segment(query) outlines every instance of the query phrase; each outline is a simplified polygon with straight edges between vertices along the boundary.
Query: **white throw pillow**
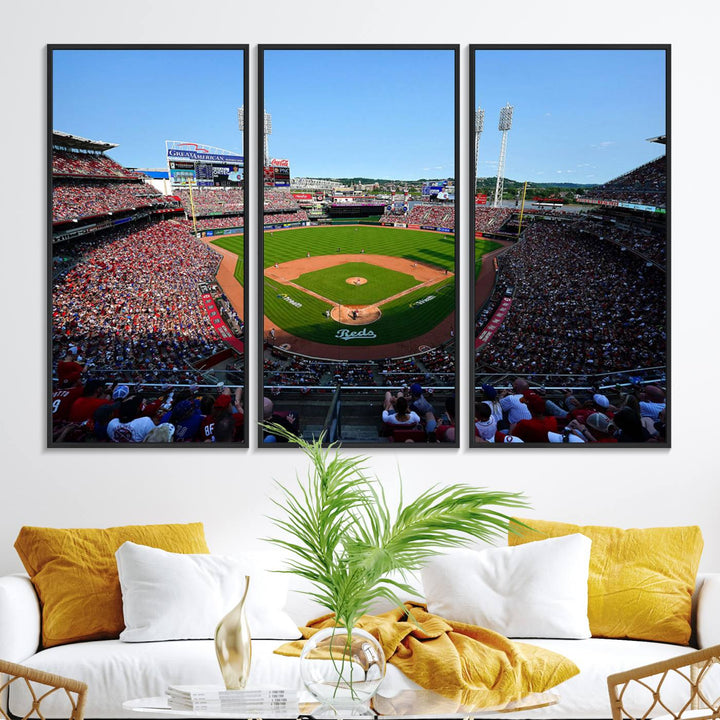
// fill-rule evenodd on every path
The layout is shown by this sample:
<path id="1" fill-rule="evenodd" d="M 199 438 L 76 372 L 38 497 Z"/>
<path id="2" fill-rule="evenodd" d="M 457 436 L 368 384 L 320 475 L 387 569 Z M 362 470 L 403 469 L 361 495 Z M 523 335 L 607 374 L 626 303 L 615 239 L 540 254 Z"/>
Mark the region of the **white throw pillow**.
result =
<path id="1" fill-rule="evenodd" d="M 240 601 L 245 587 L 245 575 L 251 576 L 245 608 L 252 639 L 298 639 L 301 633 L 284 609 L 288 589 L 284 577 L 257 569 L 246 559 L 206 554 L 190 554 L 174 553 L 126 541 L 115 553 L 122 594 L 125 628 L 119 636 L 123 642 L 137 642 L 194 639 L 212 639 L 218 622 Z"/>
<path id="2" fill-rule="evenodd" d="M 588 579 L 591 542 L 585 535 L 574 534 L 510 547 L 499 547 L 480 551 L 462 550 L 434 558 L 422 569 L 423 587 L 429 611 L 447 619 L 485 627 L 508 637 L 519 638 L 562 638 L 583 639 L 591 637 L 588 619 Z"/>

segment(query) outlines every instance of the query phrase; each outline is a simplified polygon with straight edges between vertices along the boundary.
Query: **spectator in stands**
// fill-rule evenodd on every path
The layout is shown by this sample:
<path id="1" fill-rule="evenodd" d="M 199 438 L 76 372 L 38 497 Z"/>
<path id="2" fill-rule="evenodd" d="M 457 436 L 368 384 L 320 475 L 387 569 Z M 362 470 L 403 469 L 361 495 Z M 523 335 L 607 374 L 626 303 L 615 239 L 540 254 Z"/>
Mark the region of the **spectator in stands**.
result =
<path id="1" fill-rule="evenodd" d="M 504 414 L 504 418 L 511 427 L 521 420 L 530 420 L 532 416 L 527 404 L 523 402 L 524 395 L 528 392 L 530 386 L 527 380 L 521 377 L 517 377 L 512 384 L 512 392 L 508 390 L 501 391 L 499 402 Z"/>
<path id="2" fill-rule="evenodd" d="M 495 387 L 486 383 L 481 386 L 483 397 L 482 402 L 487 404 L 490 408 L 492 416 L 496 423 L 497 424 L 503 420 L 503 410 L 498 397 L 498 393 Z"/>
<path id="3" fill-rule="evenodd" d="M 617 430 L 615 436 L 619 443 L 646 443 L 650 438 L 650 434 L 647 429 L 643 426 L 640 414 L 627 405 L 617 412 L 613 419 L 613 423 Z"/>
<path id="4" fill-rule="evenodd" d="M 446 398 L 445 403 L 445 411 L 436 429 L 437 440 L 440 442 L 455 442 L 457 438 L 456 431 L 456 402 L 455 395 L 453 394 Z"/>
<path id="5" fill-rule="evenodd" d="M 71 422 L 76 422 L 80 423 L 85 422 L 92 424 L 93 413 L 101 406 L 112 402 L 109 396 L 109 390 L 103 381 L 98 379 L 91 379 L 86 382 L 81 396 L 71 406 L 68 418 Z"/>
<path id="6" fill-rule="evenodd" d="M 149 433 L 156 427 L 151 418 L 139 414 L 141 409 L 141 398 L 136 395 L 123 400 L 120 405 L 119 416 L 111 420 L 107 426 L 107 435 L 112 442 L 121 443 L 138 443 L 143 442 Z"/>
<path id="7" fill-rule="evenodd" d="M 71 352 L 67 352 L 63 360 L 57 363 L 57 376 L 60 383 L 67 383 L 66 387 L 73 387 L 79 381 L 84 370 L 84 366 L 77 362 L 75 357 Z"/>
<path id="8" fill-rule="evenodd" d="M 410 393 L 409 408 L 419 415 L 422 421 L 426 431 L 431 440 L 437 426 L 437 421 L 434 408 L 427 400 L 424 396 L 423 387 L 418 383 L 413 383 L 410 388 Z"/>
<path id="9" fill-rule="evenodd" d="M 204 419 L 200 428 L 198 440 L 206 442 L 219 442 L 215 429 L 218 423 L 226 418 L 230 418 L 234 424 L 234 429 L 231 435 L 230 441 L 242 439 L 242 435 L 244 420 L 244 416 L 241 408 L 236 407 L 233 403 L 229 388 L 224 388 L 222 393 L 218 397 L 214 399 L 212 407 L 209 414 Z M 226 431 L 224 428 L 221 434 L 226 437 Z"/>
<path id="10" fill-rule="evenodd" d="M 70 410 L 73 404 L 83 393 L 83 386 L 79 377 L 73 383 L 68 377 L 59 382 L 59 387 L 53 392 L 52 399 L 52 417 L 53 425 L 67 421 L 69 416 Z"/>
<path id="11" fill-rule="evenodd" d="M 548 432 L 558 432 L 558 423 L 555 417 L 546 415 L 546 403 L 544 398 L 534 392 L 528 391 L 522 396 L 522 401 L 527 407 L 531 415 L 531 419 L 522 419 L 510 426 L 510 434 L 520 438 L 526 443 L 548 443 Z"/>
<path id="12" fill-rule="evenodd" d="M 486 402 L 481 402 L 475 404 L 475 434 L 485 441 L 493 441 L 497 430 L 497 421 L 492 412 L 491 406 Z"/>
<path id="13" fill-rule="evenodd" d="M 618 439 L 614 435 L 615 428 L 611 419 L 603 413 L 595 412 L 588 416 L 585 424 L 588 431 L 586 434 L 589 442 L 608 443 L 617 443 Z"/>
<path id="14" fill-rule="evenodd" d="M 386 392 L 382 417 L 383 422 L 390 426 L 415 427 L 420 424 L 420 417 L 416 412 L 409 409 L 408 402 L 406 398 L 399 392 L 397 396 L 393 396 L 390 392 Z"/>
<path id="15" fill-rule="evenodd" d="M 299 436 L 299 420 L 296 414 L 291 411 L 275 411 L 273 401 L 269 398 L 263 397 L 263 423 L 279 425 L 291 434 Z M 285 443 L 289 440 L 282 435 L 275 434 L 267 428 L 263 428 L 263 443 Z"/>
<path id="16" fill-rule="evenodd" d="M 172 409 L 161 417 L 161 422 L 169 422 L 173 424 L 175 428 L 174 437 L 174 442 L 191 442 L 197 439 L 199 432 L 200 426 L 204 418 L 200 410 L 199 402 L 195 400 L 189 392 L 185 391 L 176 395 Z"/>
<path id="17" fill-rule="evenodd" d="M 639 410 L 642 417 L 650 417 L 654 422 L 658 420 L 660 412 L 664 411 L 666 407 L 665 393 L 661 388 L 655 385 L 646 385 L 640 395 L 639 400 Z"/>

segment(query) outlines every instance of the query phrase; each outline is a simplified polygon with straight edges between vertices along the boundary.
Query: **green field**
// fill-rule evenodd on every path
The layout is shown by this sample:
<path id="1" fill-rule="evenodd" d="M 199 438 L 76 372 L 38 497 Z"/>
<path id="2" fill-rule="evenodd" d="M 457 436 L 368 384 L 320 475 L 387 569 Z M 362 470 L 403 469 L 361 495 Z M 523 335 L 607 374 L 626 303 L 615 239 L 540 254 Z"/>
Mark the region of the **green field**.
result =
<path id="1" fill-rule="evenodd" d="M 232 236 L 223 236 L 211 241 L 211 243 L 236 254 L 238 257 L 234 271 L 234 276 L 239 283 L 244 286 L 244 235 L 234 235 Z"/>
<path id="2" fill-rule="evenodd" d="M 333 267 L 302 274 L 294 282 L 299 285 L 335 302 L 347 305 L 369 305 L 408 289 L 421 282 L 409 275 L 372 264 L 371 263 L 346 263 Z M 345 282 L 350 277 L 362 277 L 369 281 L 365 284 L 356 286 Z"/>
<path id="3" fill-rule="evenodd" d="M 475 279 L 477 279 L 481 269 L 483 256 L 502 246 L 497 242 L 483 238 L 477 238 L 475 241 Z"/>
<path id="4" fill-rule="evenodd" d="M 279 327 L 298 337 L 326 344 L 352 347 L 388 344 L 414 338 L 429 331 L 445 319 L 456 307 L 455 276 L 429 288 L 424 287 L 382 306 L 382 318 L 366 326 L 344 326 L 325 316 L 328 304 L 298 289 L 264 278 L 264 314 Z M 455 272 L 455 237 L 432 232 L 369 226 L 350 227 L 330 226 L 264 232 L 264 267 L 304 257 L 309 253 L 314 256 L 361 253 L 397 256 Z M 367 296 L 379 300 L 418 284 L 415 278 L 365 263 L 348 263 L 341 266 L 305 274 L 297 282 L 307 288 L 305 277 L 311 275 L 312 289 L 325 297 L 348 304 L 371 304 L 373 300 L 345 300 L 337 297 L 337 290 L 322 292 L 316 284 L 323 274 L 330 273 L 328 283 L 344 292 L 367 289 L 367 293 L 381 287 L 377 295 Z M 342 328 L 356 331 L 365 329 L 376 336 L 346 341 L 336 335 Z M 369 282 L 356 288 L 344 282 L 348 276 L 366 277 Z M 378 282 L 371 279 L 378 271 L 391 274 Z M 400 285 L 400 278 L 408 278 L 408 285 Z"/>
<path id="5" fill-rule="evenodd" d="M 374 226 L 327 226 L 264 232 L 264 267 L 306 256 L 307 251 L 312 255 L 326 255 L 356 253 L 362 252 L 400 257 L 418 261 L 428 265 L 454 271 L 455 263 L 455 240 L 453 236 L 433 232 Z"/>

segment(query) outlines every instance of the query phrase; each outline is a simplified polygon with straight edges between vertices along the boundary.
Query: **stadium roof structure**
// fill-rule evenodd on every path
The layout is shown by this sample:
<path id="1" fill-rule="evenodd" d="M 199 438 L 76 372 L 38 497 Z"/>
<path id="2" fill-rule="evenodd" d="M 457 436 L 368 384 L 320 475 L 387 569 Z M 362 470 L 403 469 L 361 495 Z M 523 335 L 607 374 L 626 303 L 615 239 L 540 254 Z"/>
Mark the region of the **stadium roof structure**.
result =
<path id="1" fill-rule="evenodd" d="M 58 146 L 75 149 L 91 150 L 104 152 L 118 146 L 117 144 L 101 141 L 97 141 L 70 134 L 55 130 L 53 130 L 53 146 Z"/>
<path id="2" fill-rule="evenodd" d="M 666 143 L 666 135 L 662 135 L 655 137 L 646 139 L 650 142 L 654 142 L 665 145 Z"/>

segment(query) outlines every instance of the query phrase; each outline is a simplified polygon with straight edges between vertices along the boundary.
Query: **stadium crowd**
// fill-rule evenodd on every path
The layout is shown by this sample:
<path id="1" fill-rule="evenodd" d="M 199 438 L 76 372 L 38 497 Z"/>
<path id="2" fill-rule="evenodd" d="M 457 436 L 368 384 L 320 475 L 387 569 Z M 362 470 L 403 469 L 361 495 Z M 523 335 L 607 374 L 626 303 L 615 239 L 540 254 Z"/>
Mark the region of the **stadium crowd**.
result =
<path id="1" fill-rule="evenodd" d="M 132 443 L 205 443 L 242 441 L 244 436 L 244 413 L 241 388 L 200 393 L 197 386 L 173 388 L 169 386 L 159 388 L 123 383 L 110 383 L 94 378 L 83 381 L 66 374 L 58 382 L 52 398 L 53 438 L 55 442 Z"/>
<path id="2" fill-rule="evenodd" d="M 65 175 L 69 176 L 90 177 L 137 178 L 138 174 L 123 167 L 104 154 L 93 154 L 54 149 L 53 152 L 52 173 L 58 176 Z"/>
<path id="3" fill-rule="evenodd" d="M 192 365 L 225 348 L 212 326 L 201 302 L 197 284 L 214 278 L 220 257 L 208 247 L 189 236 L 183 225 L 165 221 L 155 224 L 146 223 L 123 232 L 117 231 L 101 238 L 78 243 L 67 253 L 76 257 L 53 282 L 52 299 L 53 359 L 61 359 L 72 346 L 87 368 L 96 374 L 123 376 L 126 381 L 180 383 L 196 383 L 199 377 Z"/>
<path id="4" fill-rule="evenodd" d="M 630 249 L 664 268 L 666 264 L 666 233 L 659 229 L 643 225 L 622 227 L 611 221 L 599 218 L 585 216 L 573 223 L 573 228 Z"/>
<path id="5" fill-rule="evenodd" d="M 173 204 L 175 203 L 164 196 L 153 187 L 142 182 L 130 183 L 120 183 L 114 182 L 100 185 L 87 183 L 53 184 L 53 222 L 67 221 L 75 219 L 142 207 Z"/>
<path id="6" fill-rule="evenodd" d="M 476 205 L 475 208 L 475 232 L 490 232 L 499 230 L 512 214 L 513 210 L 509 208 L 498 207 L 498 208 Z"/>
<path id="7" fill-rule="evenodd" d="M 299 210 L 300 208 L 297 202 L 291 193 L 289 189 L 265 187 L 263 191 L 264 211 L 267 212 L 293 211 Z"/>
<path id="8" fill-rule="evenodd" d="M 419 204 L 412 207 L 408 214 L 407 220 L 408 224 L 416 224 L 422 226 L 443 227 L 454 231 L 455 225 L 455 205 L 429 205 Z"/>
<path id="9" fill-rule="evenodd" d="M 629 389 L 617 388 L 610 392 L 593 388 L 577 395 L 568 389 L 552 398 L 541 388 L 532 388 L 525 377 L 516 377 L 509 388 L 499 390 L 491 384 L 481 384 L 475 406 L 475 441 L 502 443 L 633 443 L 664 442 L 666 438 L 666 400 L 664 388 L 654 384 L 638 385 Z"/>
<path id="10" fill-rule="evenodd" d="M 667 170 L 666 156 L 662 156 L 602 185 L 589 190 L 585 193 L 585 198 L 608 199 L 647 205 L 661 208 L 666 206 Z"/>
<path id="11" fill-rule="evenodd" d="M 235 216 L 221 217 L 214 217 L 196 218 L 196 228 L 199 230 L 204 230 L 237 227 L 244 227 L 244 217 L 241 215 L 233 215 Z M 192 221 L 188 221 L 190 229 L 192 230 Z"/>
<path id="12" fill-rule="evenodd" d="M 664 272 L 609 242 L 600 242 L 570 225 L 548 222 L 535 222 L 525 232 L 524 239 L 501 254 L 495 292 L 477 325 L 477 333 L 481 333 L 490 312 L 511 287 L 512 305 L 504 321 L 487 344 L 480 347 L 477 356 L 477 365 L 526 374 L 593 374 L 631 368 L 664 366 L 666 362 L 666 277 Z"/>
<path id="13" fill-rule="evenodd" d="M 309 220 L 307 213 L 303 210 L 299 210 L 295 212 L 279 213 L 280 212 L 271 213 L 264 213 L 263 220 L 265 226 L 270 225 L 283 223 L 306 222 Z"/>
<path id="14" fill-rule="evenodd" d="M 178 190 L 176 194 L 180 199 L 183 207 L 187 214 L 191 217 L 193 205 L 196 217 L 212 214 L 244 214 L 244 189 L 239 187 L 203 187 L 193 191 L 192 204 L 190 200 L 190 194 L 188 190 Z"/>
<path id="15" fill-rule="evenodd" d="M 386 209 L 379 222 L 384 225 L 397 223 L 401 223 L 433 227 L 437 228 L 441 227 L 453 230 L 455 226 L 455 212 L 454 205 L 437 205 L 417 204 L 410 209 L 407 213 L 394 208 Z"/>

